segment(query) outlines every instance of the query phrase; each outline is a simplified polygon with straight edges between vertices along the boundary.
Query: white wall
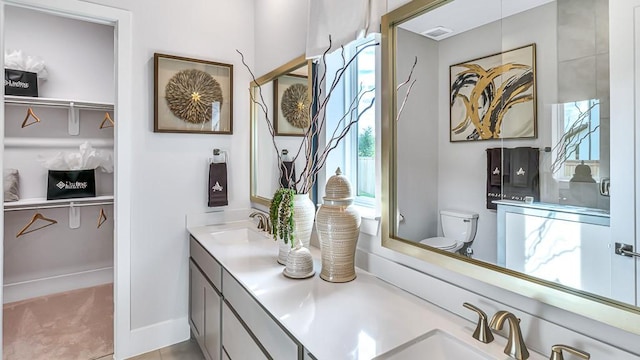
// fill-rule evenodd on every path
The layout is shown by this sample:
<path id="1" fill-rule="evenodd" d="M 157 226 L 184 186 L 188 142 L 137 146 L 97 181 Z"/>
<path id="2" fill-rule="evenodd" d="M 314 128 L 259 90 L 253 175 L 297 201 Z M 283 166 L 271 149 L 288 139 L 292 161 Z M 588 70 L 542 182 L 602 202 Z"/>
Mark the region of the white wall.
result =
<path id="1" fill-rule="evenodd" d="M 272 0 L 268 1 L 254 1 L 255 9 L 255 53 L 260 55 L 256 59 L 253 71 L 257 78 L 304 54 L 306 45 L 306 29 L 308 18 L 308 2 L 295 0 Z M 259 125 L 260 149 L 266 149 L 258 154 L 260 168 L 276 169 L 275 174 L 272 169 L 267 172 L 274 174 L 270 183 L 260 185 L 258 195 L 271 198 L 278 182 L 277 161 L 275 150 L 271 143 L 271 139 L 264 123 L 264 118 L 259 118 Z M 301 138 L 280 136 L 277 140 L 279 149 L 289 149 L 289 155 L 293 158 L 300 146 Z M 270 83 L 263 90 L 266 103 L 269 107 L 270 112 L 274 111 L 272 103 L 273 90 Z M 295 167 L 297 176 L 304 167 L 304 159 L 301 155 L 296 161 Z"/>
<path id="2" fill-rule="evenodd" d="M 272 70 L 305 53 L 306 43 L 306 29 L 308 21 L 308 1 L 292 0 L 273 0 L 265 1 L 255 0 L 255 53 L 260 55 L 256 57 L 254 74 L 258 77 Z"/>
<path id="3" fill-rule="evenodd" d="M 133 72 L 134 116 L 132 120 L 133 150 L 131 228 L 131 327 L 135 329 L 175 321 L 183 327 L 184 338 L 188 337 L 187 321 L 188 245 L 184 214 L 207 211 L 207 159 L 215 147 L 228 151 L 229 208 L 243 208 L 249 205 L 249 155 L 248 140 L 249 108 L 241 104 L 249 104 L 248 87 L 251 78 L 243 68 L 236 49 L 242 50 L 250 67 L 254 64 L 253 0 L 164 2 L 161 6 L 155 1 L 102 0 L 97 3 L 128 10 L 133 14 Z M 164 134 L 153 133 L 153 56 L 154 52 L 211 60 L 234 65 L 234 135 Z"/>

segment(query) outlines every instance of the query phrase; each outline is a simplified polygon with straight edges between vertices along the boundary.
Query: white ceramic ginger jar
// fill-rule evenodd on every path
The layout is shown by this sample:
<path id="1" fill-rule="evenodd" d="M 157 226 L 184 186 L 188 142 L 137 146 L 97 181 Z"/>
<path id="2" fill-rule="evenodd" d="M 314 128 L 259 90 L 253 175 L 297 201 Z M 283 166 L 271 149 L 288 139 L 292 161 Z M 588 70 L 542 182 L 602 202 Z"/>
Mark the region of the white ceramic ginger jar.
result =
<path id="1" fill-rule="evenodd" d="M 316 214 L 316 227 L 321 249 L 322 268 L 320 275 L 322 279 L 331 282 L 347 282 L 355 279 L 355 252 L 360 230 L 361 218 L 358 212 L 353 205 L 353 199 L 351 186 L 347 178 L 341 174 L 340 168 L 338 168 L 335 175 L 330 178 L 327 182 L 323 203 Z"/>

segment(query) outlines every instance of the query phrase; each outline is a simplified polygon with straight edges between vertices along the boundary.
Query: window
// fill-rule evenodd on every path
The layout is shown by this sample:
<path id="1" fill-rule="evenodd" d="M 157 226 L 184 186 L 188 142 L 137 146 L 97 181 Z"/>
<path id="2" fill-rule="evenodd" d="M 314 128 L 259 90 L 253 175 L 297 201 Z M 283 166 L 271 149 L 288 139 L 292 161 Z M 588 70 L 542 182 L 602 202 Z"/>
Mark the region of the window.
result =
<path id="1" fill-rule="evenodd" d="M 328 88 L 333 84 L 336 73 L 354 56 L 358 54 L 354 60 L 347 68 L 340 82 L 334 90 L 326 108 L 327 114 L 327 133 L 337 128 L 338 132 L 352 120 L 359 119 L 357 123 L 352 126 L 348 134 L 328 157 L 325 168 L 325 179 L 319 179 L 320 187 L 333 174 L 337 167 L 341 168 L 343 174 L 349 178 L 355 198 L 354 204 L 376 210 L 376 194 L 378 186 L 377 175 L 377 152 L 376 126 L 379 118 L 376 108 L 375 100 L 377 91 L 376 82 L 378 78 L 376 62 L 379 57 L 379 46 L 374 45 L 378 41 L 376 35 L 355 42 L 344 48 L 344 55 L 340 49 L 326 56 L 326 75 L 324 94 L 329 92 Z M 328 133 L 324 135 L 325 140 L 332 138 L 335 134 Z"/>
<path id="2" fill-rule="evenodd" d="M 371 103 L 375 101 L 376 75 L 376 52 L 380 46 L 366 46 L 372 44 L 376 39 L 370 38 L 352 47 L 352 54 L 361 51 L 351 67 L 349 76 L 345 82 L 345 102 L 347 106 L 359 94 L 363 94 L 353 114 L 354 119 L 360 115 L 360 119 L 352 130 L 345 149 L 347 161 L 347 175 L 350 180 L 356 197 L 355 204 L 368 207 L 375 207 L 376 183 L 376 111 L 374 106 L 366 110 Z"/>
<path id="3" fill-rule="evenodd" d="M 590 99 L 558 104 L 556 112 L 557 129 L 554 141 L 554 161 L 552 168 L 557 179 L 569 179 L 574 175 L 576 166 L 581 165 L 588 165 L 591 170 L 591 176 L 597 181 L 600 177 L 600 122 L 599 99 Z"/>

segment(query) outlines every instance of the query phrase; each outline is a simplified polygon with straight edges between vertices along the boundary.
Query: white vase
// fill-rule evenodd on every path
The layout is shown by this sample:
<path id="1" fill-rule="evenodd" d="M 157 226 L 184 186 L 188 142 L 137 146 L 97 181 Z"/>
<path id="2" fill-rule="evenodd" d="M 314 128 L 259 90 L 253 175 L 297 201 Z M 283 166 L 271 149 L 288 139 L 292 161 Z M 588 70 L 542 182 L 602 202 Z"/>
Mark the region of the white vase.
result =
<path id="1" fill-rule="evenodd" d="M 278 242 L 278 253 L 277 262 L 282 265 L 286 265 L 286 263 L 287 257 L 291 249 L 291 243 L 289 242 L 285 244 L 284 240 L 282 238 L 278 237 L 277 244 Z"/>
<path id="2" fill-rule="evenodd" d="M 315 214 L 315 207 L 308 194 L 294 194 L 293 208 L 294 236 L 294 241 L 301 243 L 304 248 L 309 248 L 311 235 L 313 227 Z"/>
<path id="3" fill-rule="evenodd" d="M 314 221 L 315 213 L 315 207 L 308 194 L 295 194 L 293 201 L 293 220 L 294 224 L 293 237 L 293 245 L 289 238 L 286 244 L 283 239 L 278 236 L 278 255 L 277 262 L 282 265 L 286 265 L 287 256 L 292 249 L 296 244 L 300 243 L 304 248 L 308 248 L 310 244 L 310 239 Z"/>
<path id="4" fill-rule="evenodd" d="M 323 198 L 324 203 L 317 212 L 316 221 L 317 232 L 321 247 L 322 266 L 320 276 L 324 280 L 331 282 L 347 282 L 356 278 L 355 267 L 355 252 L 360 230 L 361 218 L 358 212 L 352 204 L 353 200 L 350 184 L 346 177 L 342 176 L 338 167 L 336 174 L 327 181 L 326 194 Z"/>

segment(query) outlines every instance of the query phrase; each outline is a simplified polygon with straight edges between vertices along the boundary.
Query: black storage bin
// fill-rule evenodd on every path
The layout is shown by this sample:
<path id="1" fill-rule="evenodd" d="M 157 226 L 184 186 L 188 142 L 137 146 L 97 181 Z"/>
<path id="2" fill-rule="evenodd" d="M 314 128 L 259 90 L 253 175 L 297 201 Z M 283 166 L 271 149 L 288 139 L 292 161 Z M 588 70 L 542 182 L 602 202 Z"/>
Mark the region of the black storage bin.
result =
<path id="1" fill-rule="evenodd" d="M 14 95 L 23 96 L 38 97 L 38 86 L 37 75 L 36 73 L 19 70 L 9 69 L 5 69 L 5 95 Z"/>
<path id="2" fill-rule="evenodd" d="M 53 170 L 49 170 L 48 173 L 47 200 L 64 199 L 75 198 L 92 197 L 96 197 L 95 174 L 95 169 L 89 170 L 69 170 L 65 171 Z"/>

